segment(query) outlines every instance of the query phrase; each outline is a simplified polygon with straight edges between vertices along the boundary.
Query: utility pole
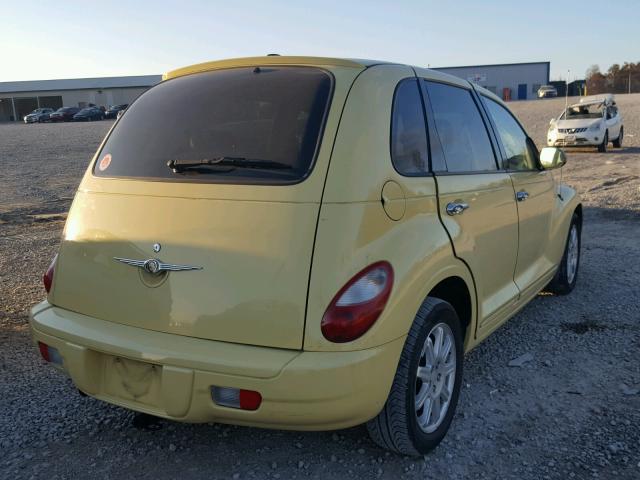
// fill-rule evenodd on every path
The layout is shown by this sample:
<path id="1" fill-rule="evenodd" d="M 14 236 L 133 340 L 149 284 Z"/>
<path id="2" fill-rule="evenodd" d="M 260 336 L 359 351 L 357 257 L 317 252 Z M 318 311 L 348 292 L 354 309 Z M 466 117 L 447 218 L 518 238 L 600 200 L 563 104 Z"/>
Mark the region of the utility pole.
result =
<path id="1" fill-rule="evenodd" d="M 569 81 L 568 83 L 570 73 L 570 69 L 568 69 L 567 72 L 567 77 L 565 83 L 565 118 L 567 114 L 566 113 L 568 106 L 568 89 Z"/>

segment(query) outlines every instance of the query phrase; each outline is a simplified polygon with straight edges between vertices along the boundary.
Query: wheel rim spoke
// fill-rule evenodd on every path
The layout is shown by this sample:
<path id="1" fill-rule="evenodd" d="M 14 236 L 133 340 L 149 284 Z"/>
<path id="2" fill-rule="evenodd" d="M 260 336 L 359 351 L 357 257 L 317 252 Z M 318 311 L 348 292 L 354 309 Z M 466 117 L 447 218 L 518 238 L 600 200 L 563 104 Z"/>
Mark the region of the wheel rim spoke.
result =
<path id="1" fill-rule="evenodd" d="M 432 366 L 428 365 L 426 366 L 420 366 L 418 367 L 417 376 L 425 383 L 429 383 L 431 379 L 432 370 Z"/>
<path id="2" fill-rule="evenodd" d="M 436 327 L 433 332 L 434 336 L 434 342 L 433 340 L 434 350 L 434 355 L 436 362 L 440 357 L 440 353 L 442 349 L 442 345 L 444 333 L 441 327 Z"/>
<path id="3" fill-rule="evenodd" d="M 433 366 L 434 365 L 436 361 L 433 342 L 430 337 L 428 337 L 425 346 L 425 352 L 426 364 L 429 365 Z"/>
<path id="4" fill-rule="evenodd" d="M 416 397 L 416 410 L 418 410 L 423 407 L 423 406 L 429 395 L 429 385 L 425 384 L 423 384 L 422 388 L 421 388 Z"/>
<path id="5" fill-rule="evenodd" d="M 432 418 L 430 418 L 430 420 L 434 419 L 433 420 L 437 421 L 441 415 L 441 411 L 442 411 L 440 398 L 439 396 L 435 398 L 434 398 L 432 402 L 433 405 L 431 414 Z M 430 422 L 430 424 L 434 423 L 436 422 Z"/>
<path id="6" fill-rule="evenodd" d="M 443 365 L 441 371 L 444 376 L 447 376 L 455 372 L 456 367 L 455 362 L 450 362 Z"/>
<path id="7" fill-rule="evenodd" d="M 441 398 L 443 404 L 446 404 L 449 400 L 451 396 L 451 393 L 448 388 L 448 384 L 447 386 L 446 382 L 441 392 L 440 398 Z"/>
<path id="8" fill-rule="evenodd" d="M 442 362 L 446 361 L 447 358 L 451 350 L 452 342 L 452 338 L 447 335 L 445 335 L 443 341 L 443 345 L 438 360 L 442 361 Z"/>
<path id="9" fill-rule="evenodd" d="M 421 428 L 425 428 L 428 426 L 431 415 L 432 407 L 433 404 L 432 399 L 428 398 L 426 401 L 422 412 L 418 418 L 418 422 Z"/>
<path id="10" fill-rule="evenodd" d="M 567 250 L 567 279 L 569 283 L 573 282 L 575 275 L 577 271 L 578 257 L 578 248 L 579 243 L 578 239 L 577 228 L 575 225 L 572 225 L 570 233 L 568 245 Z"/>

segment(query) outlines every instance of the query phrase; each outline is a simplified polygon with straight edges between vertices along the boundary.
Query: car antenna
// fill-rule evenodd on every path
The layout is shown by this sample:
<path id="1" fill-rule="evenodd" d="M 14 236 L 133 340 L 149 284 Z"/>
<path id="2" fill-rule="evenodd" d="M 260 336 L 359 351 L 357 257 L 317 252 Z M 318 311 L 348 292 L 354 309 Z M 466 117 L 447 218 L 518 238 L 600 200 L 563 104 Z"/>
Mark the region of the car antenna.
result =
<path id="1" fill-rule="evenodd" d="M 567 78 L 565 84 L 565 120 L 567 116 L 568 100 L 568 91 L 569 81 L 570 69 L 568 69 L 567 72 Z"/>

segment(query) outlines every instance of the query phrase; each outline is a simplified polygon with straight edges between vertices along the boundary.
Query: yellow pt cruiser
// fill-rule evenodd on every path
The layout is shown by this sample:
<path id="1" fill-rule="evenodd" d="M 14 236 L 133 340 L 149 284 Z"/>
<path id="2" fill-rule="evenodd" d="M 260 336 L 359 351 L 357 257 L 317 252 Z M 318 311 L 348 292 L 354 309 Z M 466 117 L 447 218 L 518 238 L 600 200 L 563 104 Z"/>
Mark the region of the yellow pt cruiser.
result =
<path id="1" fill-rule="evenodd" d="M 572 290 L 577 280 L 582 211 L 576 191 L 559 182 L 564 153 L 554 148 L 537 149 L 515 117 L 498 97 L 461 79 L 430 70 L 392 63 L 324 58 L 267 56 L 205 63 L 169 72 L 161 83 L 141 95 L 110 130 L 86 172 L 69 213 L 59 253 L 44 277 L 48 298 L 31 310 L 32 334 L 44 358 L 68 373 L 80 391 L 106 402 L 169 419 L 188 422 L 220 422 L 261 427 L 308 430 L 337 429 L 367 422 L 373 440 L 385 448 L 408 455 L 423 454 L 441 442 L 452 420 L 461 385 L 464 355 L 545 288 L 562 295 Z"/>

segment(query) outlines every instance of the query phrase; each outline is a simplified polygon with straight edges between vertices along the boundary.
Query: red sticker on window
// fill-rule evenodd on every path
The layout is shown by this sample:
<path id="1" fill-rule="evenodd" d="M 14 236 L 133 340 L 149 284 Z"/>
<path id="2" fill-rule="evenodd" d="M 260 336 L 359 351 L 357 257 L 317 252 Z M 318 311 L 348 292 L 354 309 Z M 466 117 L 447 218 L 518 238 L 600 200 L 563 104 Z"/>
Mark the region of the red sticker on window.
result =
<path id="1" fill-rule="evenodd" d="M 107 154 L 100 160 L 99 165 L 99 170 L 102 171 L 106 170 L 109 166 L 111 162 L 112 159 L 111 154 Z"/>

